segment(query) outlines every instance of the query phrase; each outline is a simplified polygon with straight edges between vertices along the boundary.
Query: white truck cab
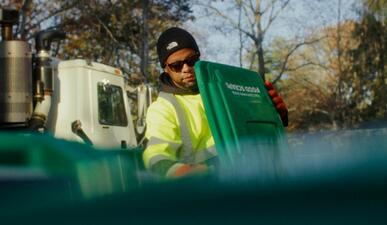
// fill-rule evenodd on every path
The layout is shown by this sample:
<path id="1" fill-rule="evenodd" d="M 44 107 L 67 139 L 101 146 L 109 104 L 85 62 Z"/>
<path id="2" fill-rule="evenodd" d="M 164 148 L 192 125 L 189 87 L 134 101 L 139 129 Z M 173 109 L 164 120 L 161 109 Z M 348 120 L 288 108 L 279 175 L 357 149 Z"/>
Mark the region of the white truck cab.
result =
<path id="1" fill-rule="evenodd" d="M 84 133 L 95 147 L 106 148 L 134 147 L 138 145 L 131 115 L 129 101 L 125 89 L 125 80 L 121 70 L 103 64 L 81 60 L 60 61 L 54 72 L 53 82 L 54 86 L 53 90 L 50 110 L 47 121 L 47 129 L 52 132 L 55 137 L 82 142 L 85 141 L 73 131 L 73 123 L 77 121 L 81 123 L 81 127 Z"/>
<path id="2" fill-rule="evenodd" d="M 48 132 L 59 138 L 86 143 L 102 149 L 130 148 L 139 147 L 144 139 L 146 110 L 152 99 L 151 87 L 147 83 L 135 88 L 130 86 L 121 70 L 107 65 L 80 59 L 76 60 L 58 61 L 50 55 L 51 43 L 65 39 L 65 33 L 55 29 L 44 30 L 35 35 L 35 49 L 34 54 L 30 49 L 30 45 L 26 41 L 14 39 L 13 27 L 18 21 L 18 11 L 0 9 L 0 24 L 1 28 L 0 43 L 0 130 L 33 131 L 44 133 Z M 133 123 L 127 91 L 132 93 L 136 91 L 138 114 L 135 127 Z"/>

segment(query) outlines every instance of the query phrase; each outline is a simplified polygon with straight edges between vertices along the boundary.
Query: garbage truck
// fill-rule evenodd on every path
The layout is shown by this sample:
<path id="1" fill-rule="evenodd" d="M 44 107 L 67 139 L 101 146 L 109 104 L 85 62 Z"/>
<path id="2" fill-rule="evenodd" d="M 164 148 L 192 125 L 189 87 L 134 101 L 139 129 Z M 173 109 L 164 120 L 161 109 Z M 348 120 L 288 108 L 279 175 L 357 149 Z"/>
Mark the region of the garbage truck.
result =
<path id="1" fill-rule="evenodd" d="M 102 149 L 112 148 L 132 148 L 139 145 L 145 129 L 145 120 L 146 108 L 150 103 L 152 88 L 148 84 L 136 88 L 128 86 L 127 77 L 120 69 L 83 59 L 59 61 L 50 56 L 51 43 L 65 38 L 65 34 L 57 30 L 47 30 L 38 33 L 35 38 L 35 54 L 31 53 L 30 46 L 27 42 L 13 39 L 13 26 L 18 20 L 18 11 L 12 10 L 0 9 L 0 21 L 2 32 L 0 48 L 0 130 L 31 130 L 51 134 L 58 138 L 86 143 Z M 138 93 L 138 108 L 140 113 L 137 117 L 137 121 L 133 122 L 131 114 L 131 103 L 127 94 L 130 90 Z"/>

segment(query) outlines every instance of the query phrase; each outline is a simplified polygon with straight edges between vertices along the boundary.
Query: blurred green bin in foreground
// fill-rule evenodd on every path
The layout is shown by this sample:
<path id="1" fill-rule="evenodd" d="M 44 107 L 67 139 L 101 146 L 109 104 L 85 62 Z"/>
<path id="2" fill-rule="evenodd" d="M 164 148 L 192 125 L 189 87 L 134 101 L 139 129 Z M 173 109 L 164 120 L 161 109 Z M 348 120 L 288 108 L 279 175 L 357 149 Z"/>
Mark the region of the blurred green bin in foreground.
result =
<path id="1" fill-rule="evenodd" d="M 139 187 L 140 183 L 139 176 L 144 170 L 142 162 L 140 149 L 120 150 L 98 150 L 83 144 L 56 139 L 48 135 L 9 133 L 0 133 L 0 181 L 28 181 L 61 180 L 63 184 L 63 190 L 69 189 L 71 193 L 78 193 L 78 197 L 83 198 L 87 198 L 120 192 Z"/>

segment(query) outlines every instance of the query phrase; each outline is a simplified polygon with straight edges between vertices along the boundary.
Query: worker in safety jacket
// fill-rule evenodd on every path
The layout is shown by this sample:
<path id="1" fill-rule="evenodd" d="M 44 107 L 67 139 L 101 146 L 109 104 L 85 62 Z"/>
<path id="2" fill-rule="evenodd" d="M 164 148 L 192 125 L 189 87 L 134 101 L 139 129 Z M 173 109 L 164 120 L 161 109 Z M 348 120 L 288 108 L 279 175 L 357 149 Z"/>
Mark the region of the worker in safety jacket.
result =
<path id="1" fill-rule="evenodd" d="M 208 163 L 217 156 L 213 139 L 205 113 L 203 104 L 196 81 L 194 68 L 194 64 L 199 60 L 200 52 L 196 42 L 192 35 L 181 28 L 173 27 L 163 32 L 160 36 L 157 43 L 157 50 L 160 63 L 164 71 L 160 76 L 159 80 L 160 86 L 160 92 L 156 101 L 152 103 L 148 109 L 146 121 L 147 123 L 146 137 L 148 140 L 147 147 L 143 154 L 144 163 L 146 168 L 163 176 L 172 177 L 177 177 L 198 172 L 207 171 L 209 167 Z M 267 86 L 274 102 L 281 116 L 285 116 L 287 121 L 287 110 L 285 105 L 272 86 L 268 82 Z M 284 109 L 282 114 L 278 109 Z"/>

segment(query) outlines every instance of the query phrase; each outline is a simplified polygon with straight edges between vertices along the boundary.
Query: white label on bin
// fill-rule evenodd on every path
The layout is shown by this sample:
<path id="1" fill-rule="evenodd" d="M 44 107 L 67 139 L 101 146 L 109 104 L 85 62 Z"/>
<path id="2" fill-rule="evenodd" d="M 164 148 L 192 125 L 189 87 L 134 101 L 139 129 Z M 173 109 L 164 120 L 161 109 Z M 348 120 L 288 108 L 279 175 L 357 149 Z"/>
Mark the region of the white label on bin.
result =
<path id="1" fill-rule="evenodd" d="M 225 82 L 226 87 L 235 95 L 253 97 L 257 97 L 260 92 L 259 88 L 258 87 L 241 85 L 227 82 Z"/>

